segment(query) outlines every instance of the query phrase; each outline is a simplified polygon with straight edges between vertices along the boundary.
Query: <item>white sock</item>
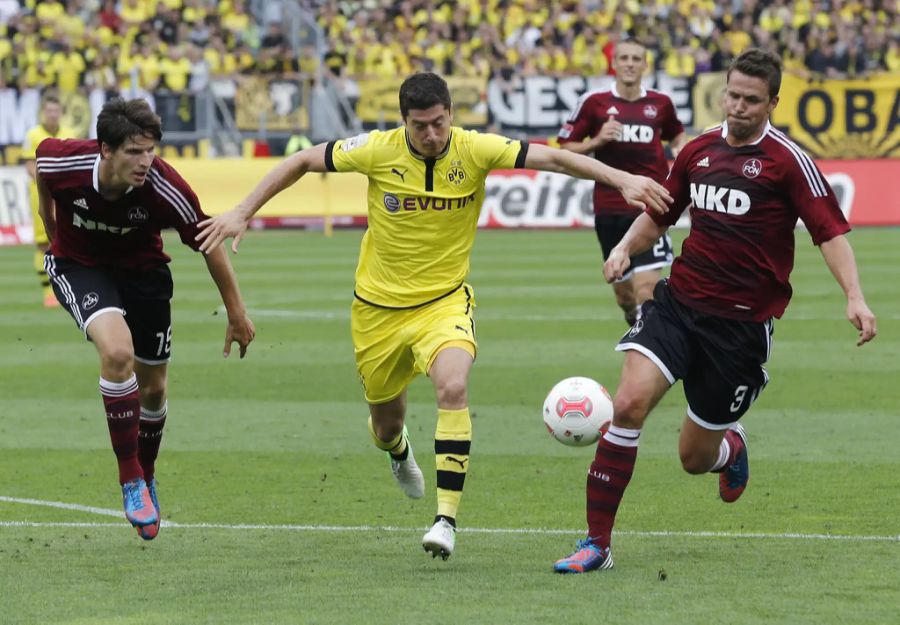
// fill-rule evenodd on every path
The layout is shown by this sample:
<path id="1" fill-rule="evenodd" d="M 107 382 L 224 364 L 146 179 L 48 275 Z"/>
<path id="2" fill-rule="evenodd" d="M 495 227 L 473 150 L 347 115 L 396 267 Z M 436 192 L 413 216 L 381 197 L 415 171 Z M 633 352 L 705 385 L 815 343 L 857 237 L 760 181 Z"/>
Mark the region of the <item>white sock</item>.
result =
<path id="1" fill-rule="evenodd" d="M 638 446 L 641 429 L 629 429 L 615 426 L 611 424 L 603 438 L 607 441 L 621 447 L 636 447 Z"/>
<path id="2" fill-rule="evenodd" d="M 710 469 L 710 472 L 714 472 L 722 469 L 725 467 L 731 452 L 731 447 L 727 439 L 723 437 L 720 446 L 718 458 L 714 464 Z"/>

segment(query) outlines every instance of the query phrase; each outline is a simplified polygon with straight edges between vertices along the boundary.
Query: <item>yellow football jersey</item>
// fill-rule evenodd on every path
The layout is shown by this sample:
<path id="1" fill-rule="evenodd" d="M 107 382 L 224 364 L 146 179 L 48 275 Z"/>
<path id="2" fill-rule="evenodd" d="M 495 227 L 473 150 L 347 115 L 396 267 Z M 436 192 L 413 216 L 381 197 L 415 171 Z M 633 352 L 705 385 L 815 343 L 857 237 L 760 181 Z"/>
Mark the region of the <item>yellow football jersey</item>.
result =
<path id="1" fill-rule="evenodd" d="M 500 136 L 452 127 L 447 148 L 437 158 L 424 158 L 408 143 L 405 127 L 384 132 L 376 131 L 329 143 L 326 150 L 326 165 L 330 171 L 362 173 L 368 177 L 368 229 L 363 238 L 357 270 L 355 295 L 362 301 L 387 308 L 411 308 L 431 302 L 457 289 L 466 277 L 480 211 L 485 195 L 485 180 L 490 170 L 523 168 L 528 144 Z"/>
<path id="2" fill-rule="evenodd" d="M 27 131 L 20 156 L 21 161 L 36 160 L 36 148 L 47 138 L 57 138 L 64 139 L 76 137 L 75 133 L 70 129 L 60 126 L 56 134 L 50 134 L 41 123 Z"/>

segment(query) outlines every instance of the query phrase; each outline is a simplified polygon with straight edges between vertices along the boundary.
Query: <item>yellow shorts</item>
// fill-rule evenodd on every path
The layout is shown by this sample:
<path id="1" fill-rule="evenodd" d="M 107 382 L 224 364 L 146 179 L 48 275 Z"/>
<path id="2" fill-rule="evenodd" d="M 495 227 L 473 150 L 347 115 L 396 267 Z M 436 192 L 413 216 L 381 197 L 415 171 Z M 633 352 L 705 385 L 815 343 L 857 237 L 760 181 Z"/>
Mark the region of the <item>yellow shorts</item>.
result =
<path id="1" fill-rule="evenodd" d="M 31 184 L 30 195 L 31 212 L 34 236 L 34 241 L 36 245 L 47 245 L 49 242 L 47 234 L 45 230 L 44 225 L 39 213 L 39 204 L 37 188 L 35 184 Z"/>
<path id="2" fill-rule="evenodd" d="M 435 302 L 414 309 L 400 310 L 382 308 L 354 300 L 351 309 L 351 330 L 357 368 L 365 393 L 366 401 L 373 404 L 387 402 L 399 396 L 417 374 L 427 374 L 434 359 L 443 346 L 450 344 L 466 349 L 474 358 L 476 350 L 474 315 L 475 302 L 473 289 L 464 283 L 459 289 Z"/>

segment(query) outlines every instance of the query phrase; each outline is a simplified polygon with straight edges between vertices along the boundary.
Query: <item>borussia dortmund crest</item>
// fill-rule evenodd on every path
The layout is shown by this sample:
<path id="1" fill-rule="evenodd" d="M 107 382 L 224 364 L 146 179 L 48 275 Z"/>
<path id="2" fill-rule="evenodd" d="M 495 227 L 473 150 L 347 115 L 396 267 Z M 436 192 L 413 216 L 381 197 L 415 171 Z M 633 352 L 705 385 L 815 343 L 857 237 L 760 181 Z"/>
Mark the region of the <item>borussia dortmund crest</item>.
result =
<path id="1" fill-rule="evenodd" d="M 459 167 L 453 167 L 448 171 L 447 178 L 448 182 L 458 186 L 462 184 L 466 179 L 466 173 Z"/>

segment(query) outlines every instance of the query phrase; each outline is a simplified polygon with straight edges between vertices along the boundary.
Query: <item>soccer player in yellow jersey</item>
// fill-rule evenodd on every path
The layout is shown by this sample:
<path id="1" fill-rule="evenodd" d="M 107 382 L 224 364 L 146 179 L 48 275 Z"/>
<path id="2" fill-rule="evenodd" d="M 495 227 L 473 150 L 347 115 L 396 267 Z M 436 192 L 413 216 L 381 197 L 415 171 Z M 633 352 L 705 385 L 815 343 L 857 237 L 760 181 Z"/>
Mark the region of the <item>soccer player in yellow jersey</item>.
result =
<path id="1" fill-rule="evenodd" d="M 21 158 L 31 179 L 30 188 L 30 201 L 34 234 L 34 241 L 36 245 L 34 264 L 43 292 L 43 302 L 45 307 L 54 307 L 59 305 L 54 294 L 44 267 L 44 256 L 49 247 L 49 240 L 38 211 L 38 193 L 36 180 L 36 149 L 41 142 L 48 138 L 74 138 L 76 133 L 60 124 L 63 110 L 60 100 L 53 94 L 43 97 L 40 123 L 28 131 L 22 146 Z"/>
<path id="2" fill-rule="evenodd" d="M 385 132 L 375 131 L 305 149 L 286 158 L 233 210 L 200 223 L 201 251 L 214 250 L 226 237 L 234 237 L 232 248 L 235 252 L 251 218 L 268 200 L 309 172 L 359 172 L 368 176 L 368 228 L 361 245 L 351 317 L 351 329 L 357 367 L 369 407 L 369 427 L 375 446 L 389 453 L 393 475 L 406 495 L 413 498 L 424 497 L 424 478 L 414 459 L 405 425 L 406 387 L 417 374 L 429 375 L 436 391 L 438 415 L 434 446 L 436 458 L 437 514 L 432 527 L 422 539 L 425 550 L 446 559 L 454 550 L 457 512 L 468 465 L 472 433 L 467 396 L 468 376 L 476 354 L 473 289 L 465 281 L 488 173 L 494 169 L 528 168 L 566 173 L 573 176 L 600 181 L 616 188 L 637 207 L 649 204 L 663 213 L 670 198 L 663 188 L 652 180 L 614 169 L 590 157 L 452 126 L 451 98 L 446 82 L 434 73 L 418 73 L 406 78 L 398 93 L 404 126 Z"/>

